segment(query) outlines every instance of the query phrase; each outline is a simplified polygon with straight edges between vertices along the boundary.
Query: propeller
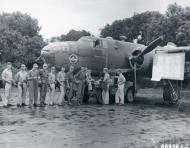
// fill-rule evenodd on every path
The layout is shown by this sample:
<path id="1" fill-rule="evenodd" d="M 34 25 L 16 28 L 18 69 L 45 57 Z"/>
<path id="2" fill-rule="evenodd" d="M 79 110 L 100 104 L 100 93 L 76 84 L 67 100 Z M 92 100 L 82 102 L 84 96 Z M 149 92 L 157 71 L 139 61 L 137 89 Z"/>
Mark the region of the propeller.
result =
<path id="1" fill-rule="evenodd" d="M 38 61 L 42 58 L 41 54 L 35 61 L 37 62 Z"/>
<path id="2" fill-rule="evenodd" d="M 132 67 L 134 71 L 133 70 L 134 74 L 134 80 L 133 78 L 134 84 L 134 98 L 137 90 L 136 86 L 137 88 L 136 83 L 137 78 L 136 76 L 137 68 L 141 66 L 139 65 L 142 65 L 144 60 L 144 55 L 145 55 L 155 49 L 163 40 L 163 36 L 160 37 L 151 42 L 142 52 L 140 51 L 135 51 L 136 53 L 135 57 L 134 55 L 133 55 L 129 57 L 131 67 Z"/>
<path id="3" fill-rule="evenodd" d="M 39 62 L 37 61 L 41 60 L 45 63 L 46 62 L 44 57 L 40 55 L 35 61 L 35 62 Z"/>
<path id="4" fill-rule="evenodd" d="M 160 36 L 160 37 L 151 42 L 142 52 L 140 52 L 135 56 L 133 56 L 133 55 L 129 57 L 130 62 L 132 63 L 136 63 L 138 67 L 138 63 L 143 63 L 142 59 L 143 61 L 144 59 L 144 55 L 148 54 L 150 52 L 156 48 L 163 40 L 163 36 Z"/>
<path id="5" fill-rule="evenodd" d="M 160 37 L 151 42 L 143 51 L 144 52 L 140 52 L 142 53 L 138 55 L 137 58 L 141 56 L 143 56 L 150 52 L 160 44 L 163 40 L 163 36 L 160 36 Z"/>

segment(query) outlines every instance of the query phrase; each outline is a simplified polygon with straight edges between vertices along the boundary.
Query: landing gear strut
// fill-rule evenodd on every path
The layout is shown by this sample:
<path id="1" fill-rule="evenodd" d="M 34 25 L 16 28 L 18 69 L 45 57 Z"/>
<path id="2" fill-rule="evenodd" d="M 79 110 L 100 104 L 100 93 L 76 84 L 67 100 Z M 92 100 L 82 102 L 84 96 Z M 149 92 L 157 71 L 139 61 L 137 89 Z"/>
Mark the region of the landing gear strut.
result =
<path id="1" fill-rule="evenodd" d="M 178 87 L 177 80 L 176 82 L 174 81 L 167 80 L 164 85 L 163 90 L 163 98 L 165 102 L 169 102 L 169 103 L 173 104 L 177 103 L 180 98 L 180 88 Z"/>
<path id="2" fill-rule="evenodd" d="M 135 99 L 135 94 L 133 86 L 132 86 L 128 88 L 125 96 L 125 100 L 130 103 L 132 103 Z"/>

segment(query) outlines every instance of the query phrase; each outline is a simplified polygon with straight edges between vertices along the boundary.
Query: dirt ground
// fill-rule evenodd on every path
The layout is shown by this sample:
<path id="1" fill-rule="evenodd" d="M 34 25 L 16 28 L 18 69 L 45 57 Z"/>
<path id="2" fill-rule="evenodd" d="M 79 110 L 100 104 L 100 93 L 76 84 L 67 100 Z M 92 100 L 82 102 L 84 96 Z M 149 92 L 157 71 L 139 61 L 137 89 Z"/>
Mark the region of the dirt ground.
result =
<path id="1" fill-rule="evenodd" d="M 149 89 L 139 92 L 137 100 L 133 103 L 122 106 L 110 105 L 96 105 L 91 97 L 90 105 L 75 106 L 65 106 L 61 107 L 55 106 L 47 106 L 43 108 L 29 109 L 27 106 L 23 108 L 16 108 L 15 106 L 7 109 L 0 107 L 0 148 L 68 148 L 131 148 L 135 147 L 139 148 L 148 147 L 161 147 L 161 144 L 181 144 L 190 146 L 190 111 L 180 112 L 178 110 L 178 106 L 163 104 L 162 99 L 161 90 Z M 13 95 L 13 104 L 17 96 L 14 90 Z M 2 102 L 0 102 L 0 106 L 2 106 Z M 3 98 L 2 89 L 1 94 Z"/>

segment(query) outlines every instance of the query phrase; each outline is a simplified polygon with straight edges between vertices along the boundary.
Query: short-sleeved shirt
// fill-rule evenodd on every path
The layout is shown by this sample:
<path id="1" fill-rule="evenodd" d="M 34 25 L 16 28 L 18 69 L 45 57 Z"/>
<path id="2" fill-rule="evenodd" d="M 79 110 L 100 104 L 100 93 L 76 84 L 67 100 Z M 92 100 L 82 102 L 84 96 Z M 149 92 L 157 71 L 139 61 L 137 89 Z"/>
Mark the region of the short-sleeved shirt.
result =
<path id="1" fill-rule="evenodd" d="M 118 85 L 120 85 L 124 84 L 126 80 L 122 73 L 120 73 L 118 79 Z"/>
<path id="2" fill-rule="evenodd" d="M 22 83 L 27 81 L 27 77 L 28 73 L 25 71 L 19 71 L 16 75 L 16 81 L 17 81 Z"/>
<path id="3" fill-rule="evenodd" d="M 57 80 L 60 82 L 65 82 L 66 80 L 66 73 L 64 72 L 59 72 L 57 76 Z"/>
<path id="4" fill-rule="evenodd" d="M 86 74 L 86 78 L 87 82 L 91 81 L 92 79 L 92 78 L 91 74 L 87 72 Z"/>
<path id="5" fill-rule="evenodd" d="M 49 78 L 49 84 L 55 84 L 56 77 L 55 74 L 50 72 L 49 75 L 48 80 Z"/>
<path id="6" fill-rule="evenodd" d="M 109 84 L 110 76 L 108 73 L 105 73 L 103 81 L 104 82 L 107 84 Z"/>
<path id="7" fill-rule="evenodd" d="M 39 72 L 40 78 L 42 83 L 48 83 L 48 78 L 49 74 L 48 70 L 41 69 Z"/>
<path id="8" fill-rule="evenodd" d="M 6 68 L 2 73 L 2 78 L 4 81 L 11 82 L 13 79 L 12 72 L 13 71 Z"/>

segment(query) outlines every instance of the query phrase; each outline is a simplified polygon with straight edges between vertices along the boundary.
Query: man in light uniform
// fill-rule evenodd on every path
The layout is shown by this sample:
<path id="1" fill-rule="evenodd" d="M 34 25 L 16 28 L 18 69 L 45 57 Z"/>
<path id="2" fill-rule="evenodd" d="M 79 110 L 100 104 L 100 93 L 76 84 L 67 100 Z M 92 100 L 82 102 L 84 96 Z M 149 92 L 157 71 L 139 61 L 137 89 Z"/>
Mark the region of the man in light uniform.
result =
<path id="1" fill-rule="evenodd" d="M 2 79 L 5 83 L 5 97 L 1 98 L 3 99 L 4 108 L 5 107 L 13 106 L 10 104 L 11 92 L 12 84 L 14 83 L 12 73 L 12 66 L 10 62 L 7 63 L 7 67 L 2 73 Z"/>
<path id="2" fill-rule="evenodd" d="M 92 91 L 92 81 L 94 81 L 92 78 L 91 74 L 91 70 L 87 70 L 86 73 L 86 80 L 88 87 L 88 91 Z"/>
<path id="3" fill-rule="evenodd" d="M 21 70 L 17 73 L 15 77 L 16 81 L 17 83 L 18 81 L 18 96 L 17 107 L 21 107 L 24 106 L 22 107 L 26 106 L 25 103 L 26 98 L 27 82 L 27 75 L 28 73 L 26 72 L 26 68 L 25 64 L 21 64 Z"/>
<path id="4" fill-rule="evenodd" d="M 48 66 L 45 62 L 43 65 L 43 70 L 42 68 L 39 72 L 41 85 L 40 86 L 40 105 L 41 107 L 45 106 L 45 100 L 47 92 L 48 84 L 48 77 L 49 73 L 48 70 Z"/>
<path id="5" fill-rule="evenodd" d="M 65 67 L 62 67 L 60 72 L 58 73 L 57 78 L 58 83 L 59 81 L 60 86 L 60 90 L 61 92 L 59 97 L 58 102 L 59 105 L 63 105 L 63 104 L 65 101 L 64 96 L 65 98 L 65 86 L 68 85 L 68 82 L 66 78 Z"/>
<path id="6" fill-rule="evenodd" d="M 123 105 L 124 103 L 124 87 L 126 79 L 125 78 L 122 73 L 120 69 L 119 68 L 117 72 L 118 74 L 118 82 L 117 80 L 118 88 L 115 96 L 115 100 L 116 104 L 118 104 Z"/>
<path id="7" fill-rule="evenodd" d="M 37 107 L 38 93 L 38 83 L 40 79 L 39 75 L 38 66 L 36 63 L 34 64 L 33 65 L 32 71 L 31 69 L 28 73 L 28 77 L 27 79 L 29 83 L 29 107 L 33 107 L 32 106 L 33 103 L 34 107 Z"/>
<path id="8" fill-rule="evenodd" d="M 49 74 L 48 81 L 49 79 L 50 91 L 50 101 L 49 105 L 57 105 L 57 102 L 55 100 L 55 86 L 56 80 L 55 71 L 55 67 L 51 67 L 51 72 Z"/>
<path id="9" fill-rule="evenodd" d="M 103 71 L 104 72 L 103 85 L 102 97 L 104 104 L 109 104 L 109 84 L 110 76 L 108 72 L 108 68 L 104 68 Z"/>
<path id="10" fill-rule="evenodd" d="M 75 79 L 77 83 L 77 87 L 78 85 L 77 90 L 77 98 L 79 102 L 79 104 L 82 104 L 83 102 L 84 93 L 86 80 L 86 72 L 85 67 L 81 67 L 81 70 L 75 75 Z"/>

